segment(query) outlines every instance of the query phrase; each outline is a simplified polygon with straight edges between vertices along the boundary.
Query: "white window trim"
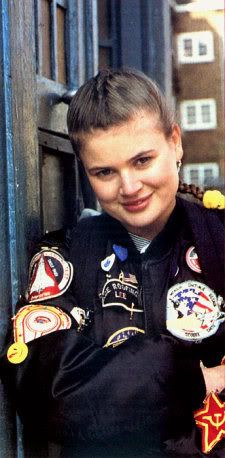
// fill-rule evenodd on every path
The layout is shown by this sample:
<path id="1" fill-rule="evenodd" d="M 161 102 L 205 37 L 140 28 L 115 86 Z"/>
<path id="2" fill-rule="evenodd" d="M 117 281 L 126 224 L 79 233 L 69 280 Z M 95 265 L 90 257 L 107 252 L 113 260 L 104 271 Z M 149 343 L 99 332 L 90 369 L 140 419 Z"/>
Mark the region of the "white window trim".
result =
<path id="1" fill-rule="evenodd" d="M 209 31 L 199 31 L 195 32 L 190 32 L 182 33 L 178 34 L 177 39 L 178 62 L 184 64 L 189 63 L 193 63 L 210 62 L 214 61 L 214 51 L 213 32 Z M 193 48 L 193 54 L 190 56 L 185 56 L 184 51 L 184 40 L 191 40 Z M 199 55 L 199 42 L 201 41 L 207 45 L 207 55 Z"/>
<path id="2" fill-rule="evenodd" d="M 187 100 L 180 103 L 181 124 L 183 129 L 187 131 L 201 130 L 205 130 L 216 129 L 217 125 L 216 102 L 215 99 L 199 99 L 195 100 Z M 191 124 L 188 121 L 187 111 L 189 107 L 193 107 L 194 105 L 196 113 L 196 122 Z M 210 109 L 210 116 L 211 118 L 209 122 L 203 122 L 202 111 L 202 106 L 209 105 Z"/>
<path id="3" fill-rule="evenodd" d="M 194 184 L 198 186 L 202 186 L 213 185 L 214 181 L 218 180 L 219 176 L 219 166 L 218 164 L 213 162 L 208 162 L 210 163 L 192 163 L 184 165 L 182 169 L 183 179 L 184 182 L 189 184 L 193 181 L 191 178 L 191 172 L 193 171 L 197 171 L 198 173 L 198 180 L 191 184 Z M 206 182 L 205 175 L 205 171 L 209 168 L 212 172 L 212 182 L 208 183 Z"/>

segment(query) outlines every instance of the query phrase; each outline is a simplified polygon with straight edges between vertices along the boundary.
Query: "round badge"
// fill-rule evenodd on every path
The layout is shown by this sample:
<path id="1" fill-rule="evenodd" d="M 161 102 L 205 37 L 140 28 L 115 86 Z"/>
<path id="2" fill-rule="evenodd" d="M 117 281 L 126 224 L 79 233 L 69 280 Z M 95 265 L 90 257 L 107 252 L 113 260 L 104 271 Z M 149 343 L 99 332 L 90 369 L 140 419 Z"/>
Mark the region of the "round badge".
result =
<path id="1" fill-rule="evenodd" d="M 7 357 L 10 363 L 11 362 L 13 364 L 18 364 L 24 361 L 26 358 L 28 354 L 28 348 L 26 344 L 22 342 L 14 342 L 9 348 L 7 352 Z"/>
<path id="2" fill-rule="evenodd" d="M 187 250 L 186 255 L 186 260 L 187 264 L 191 270 L 196 271 L 194 272 L 201 273 L 202 271 L 199 262 L 198 256 L 196 252 L 196 250 L 194 246 L 192 246 Z"/>
<path id="3" fill-rule="evenodd" d="M 217 330 L 221 322 L 225 320 L 225 313 L 220 310 L 218 298 L 214 292 L 206 285 L 196 281 L 187 280 L 189 281 L 176 284 L 169 289 L 167 297 L 167 329 L 175 336 L 188 341 L 198 341 L 213 335 Z"/>

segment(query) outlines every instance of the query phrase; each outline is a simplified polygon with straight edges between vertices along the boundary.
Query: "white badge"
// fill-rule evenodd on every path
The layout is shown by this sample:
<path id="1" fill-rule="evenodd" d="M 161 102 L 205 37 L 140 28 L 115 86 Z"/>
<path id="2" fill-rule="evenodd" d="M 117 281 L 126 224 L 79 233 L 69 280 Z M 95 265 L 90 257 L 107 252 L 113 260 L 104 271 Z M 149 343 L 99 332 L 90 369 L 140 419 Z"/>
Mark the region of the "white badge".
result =
<path id="1" fill-rule="evenodd" d="M 108 272 L 110 270 L 114 263 L 115 259 L 115 255 L 114 253 L 112 254 L 104 259 L 105 260 L 101 261 L 101 267 L 104 271 Z"/>

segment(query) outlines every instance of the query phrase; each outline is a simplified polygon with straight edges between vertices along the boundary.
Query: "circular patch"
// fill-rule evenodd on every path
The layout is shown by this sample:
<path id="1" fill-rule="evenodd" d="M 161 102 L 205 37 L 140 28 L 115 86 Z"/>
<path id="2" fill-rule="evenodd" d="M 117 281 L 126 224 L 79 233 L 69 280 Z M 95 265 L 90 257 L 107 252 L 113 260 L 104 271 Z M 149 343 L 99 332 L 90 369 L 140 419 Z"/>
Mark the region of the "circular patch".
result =
<path id="1" fill-rule="evenodd" d="M 199 263 L 199 259 L 194 246 L 192 246 L 187 250 L 186 255 L 186 260 L 187 264 L 191 270 L 196 271 L 194 272 L 201 273 L 202 271 Z"/>
<path id="2" fill-rule="evenodd" d="M 14 364 L 18 364 L 24 361 L 26 358 L 28 354 L 28 348 L 26 344 L 22 342 L 14 342 L 9 348 L 7 352 L 7 357 L 10 363 Z"/>
<path id="3" fill-rule="evenodd" d="M 119 330 L 118 330 L 111 335 L 104 346 L 104 347 L 108 347 L 110 346 L 115 347 L 119 345 L 124 342 L 131 337 L 134 336 L 139 333 L 145 334 L 145 331 L 139 328 L 135 327 L 127 327 Z"/>
<path id="4" fill-rule="evenodd" d="M 29 302 L 36 302 L 60 296 L 67 290 L 72 280 L 73 274 L 73 267 L 71 263 L 64 260 L 64 259 L 59 253 L 52 250 L 42 250 L 33 257 L 30 264 L 29 273 L 29 284 L 26 297 Z"/>
<path id="5" fill-rule="evenodd" d="M 188 281 L 177 284 L 171 287 L 168 292 L 167 299 L 167 329 L 175 336 L 188 341 L 198 341 L 213 335 L 217 330 L 221 322 L 225 320 L 225 313 L 221 312 L 216 294 L 206 285 L 199 282 L 188 280 Z"/>

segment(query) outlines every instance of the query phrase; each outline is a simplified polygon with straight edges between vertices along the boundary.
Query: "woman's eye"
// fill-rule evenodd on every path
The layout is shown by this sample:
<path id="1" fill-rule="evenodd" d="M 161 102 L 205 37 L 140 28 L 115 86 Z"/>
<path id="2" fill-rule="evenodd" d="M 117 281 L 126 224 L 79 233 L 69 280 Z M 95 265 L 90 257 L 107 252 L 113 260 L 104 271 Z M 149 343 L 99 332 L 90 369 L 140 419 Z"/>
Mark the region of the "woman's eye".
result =
<path id="1" fill-rule="evenodd" d="M 142 157 L 137 160 L 137 165 L 144 165 L 148 163 L 149 161 L 150 163 L 151 157 L 147 156 L 146 157 Z"/>
<path id="2" fill-rule="evenodd" d="M 101 177 L 106 177 L 112 174 L 113 173 L 111 169 L 103 169 L 99 171 L 96 173 L 96 176 Z"/>

